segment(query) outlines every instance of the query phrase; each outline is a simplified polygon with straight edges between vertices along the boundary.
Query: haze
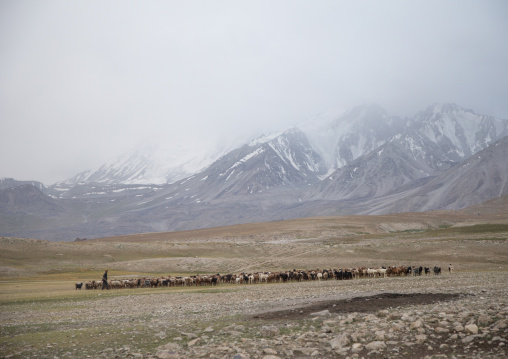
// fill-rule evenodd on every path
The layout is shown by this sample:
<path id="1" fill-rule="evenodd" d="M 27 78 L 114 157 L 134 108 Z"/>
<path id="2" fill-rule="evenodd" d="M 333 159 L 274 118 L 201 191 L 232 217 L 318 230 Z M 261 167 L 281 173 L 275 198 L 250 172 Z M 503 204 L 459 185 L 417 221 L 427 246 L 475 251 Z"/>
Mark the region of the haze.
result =
<path id="1" fill-rule="evenodd" d="M 190 150 L 224 141 L 238 141 L 287 127 L 327 111 L 337 111 L 365 103 L 377 103 L 393 115 L 410 116 L 436 102 L 453 102 L 482 114 L 508 119 L 508 3 L 503 1 L 196 1 L 30 1 L 3 0 L 0 4 L 0 177 L 13 177 L 20 180 L 37 180 L 47 184 L 66 179 L 81 171 L 96 167 L 155 135 L 174 147 L 189 145 Z"/>

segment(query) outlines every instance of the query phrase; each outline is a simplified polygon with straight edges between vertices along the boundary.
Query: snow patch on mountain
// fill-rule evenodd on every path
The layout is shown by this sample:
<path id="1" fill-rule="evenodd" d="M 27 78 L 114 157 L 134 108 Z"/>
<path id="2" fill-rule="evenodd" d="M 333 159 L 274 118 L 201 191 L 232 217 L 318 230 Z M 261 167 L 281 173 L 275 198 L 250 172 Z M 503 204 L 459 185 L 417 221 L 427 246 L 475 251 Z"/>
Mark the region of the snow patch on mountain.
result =
<path id="1" fill-rule="evenodd" d="M 254 150 L 254 151 L 245 156 L 241 159 L 231 166 L 229 170 L 233 169 L 238 166 L 246 162 L 251 158 L 264 152 L 265 150 L 265 149 L 261 147 Z"/>

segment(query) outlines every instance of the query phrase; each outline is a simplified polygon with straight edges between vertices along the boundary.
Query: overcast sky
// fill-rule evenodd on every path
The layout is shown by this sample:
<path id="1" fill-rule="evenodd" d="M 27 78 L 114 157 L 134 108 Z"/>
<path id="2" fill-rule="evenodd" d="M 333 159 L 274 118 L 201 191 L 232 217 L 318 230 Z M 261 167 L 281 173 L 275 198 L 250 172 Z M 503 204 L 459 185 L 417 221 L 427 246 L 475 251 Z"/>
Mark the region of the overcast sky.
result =
<path id="1" fill-rule="evenodd" d="M 1 0 L 0 6 L 0 177 L 13 177 L 20 180 L 38 180 L 48 185 L 68 178 L 84 170 L 97 167 L 153 134 L 163 135 L 169 143 L 177 142 L 176 137 L 214 141 L 235 136 L 241 138 L 282 129 L 332 109 L 347 109 L 363 103 L 378 103 L 392 115 L 410 116 L 436 102 L 453 102 L 482 114 L 508 119 L 508 1 L 429 0 L 421 1 L 299 1 L 295 0 L 243 1 L 37 1 Z"/>

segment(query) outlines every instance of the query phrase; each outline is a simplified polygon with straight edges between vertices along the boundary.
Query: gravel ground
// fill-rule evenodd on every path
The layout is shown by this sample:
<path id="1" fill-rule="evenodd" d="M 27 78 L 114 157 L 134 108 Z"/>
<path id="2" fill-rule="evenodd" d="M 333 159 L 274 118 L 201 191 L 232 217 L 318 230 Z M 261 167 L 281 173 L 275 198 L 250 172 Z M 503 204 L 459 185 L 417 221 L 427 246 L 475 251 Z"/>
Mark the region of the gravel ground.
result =
<path id="1" fill-rule="evenodd" d="M 508 357 L 508 281 L 506 272 L 457 272 L 434 276 L 364 279 L 276 284 L 226 285 L 194 291 L 160 290 L 122 290 L 123 295 L 97 291 L 93 298 L 35 304 L 31 303 L 13 305 L 9 312 L 2 311 L 0 352 L 4 358 L 148 358 L 153 359 L 176 358 L 265 358 L 504 358 Z M 43 332 L 40 327 L 51 326 L 52 332 L 66 333 L 56 339 L 39 339 L 45 345 L 23 342 L 21 328 Z"/>

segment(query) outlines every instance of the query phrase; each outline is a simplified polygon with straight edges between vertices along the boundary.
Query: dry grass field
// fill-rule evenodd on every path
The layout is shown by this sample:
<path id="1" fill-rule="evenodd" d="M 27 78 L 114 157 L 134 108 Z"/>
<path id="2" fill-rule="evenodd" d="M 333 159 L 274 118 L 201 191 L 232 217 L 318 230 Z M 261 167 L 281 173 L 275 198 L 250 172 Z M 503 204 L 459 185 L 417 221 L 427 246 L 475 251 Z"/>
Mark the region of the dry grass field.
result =
<path id="1" fill-rule="evenodd" d="M 421 293 L 470 295 L 474 297 L 461 297 L 463 308 L 477 305 L 475 294 L 482 294 L 486 301 L 493 301 L 506 294 L 508 269 L 508 205 L 505 198 L 462 211 L 440 211 L 373 216 L 320 217 L 278 222 L 260 223 L 182 232 L 141 234 L 76 242 L 50 242 L 30 239 L 0 238 L 0 356 L 22 358 L 131 357 L 146 358 L 209 357 L 223 358 L 292 357 L 397 357 L 402 351 L 389 349 L 396 340 L 384 340 L 388 349 L 368 349 L 369 336 L 359 339 L 350 333 L 349 346 L 336 348 L 325 335 L 337 335 L 338 329 L 323 330 L 324 325 L 306 317 L 277 322 L 276 337 L 296 339 L 308 332 L 324 334 L 322 343 L 305 342 L 299 346 L 317 346 L 313 352 L 270 342 L 274 335 L 266 335 L 274 326 L 269 316 L 259 316 L 260 312 L 282 310 L 380 293 Z M 96 290 L 74 290 L 74 283 L 100 279 L 105 269 L 109 269 L 110 279 L 148 277 L 326 268 L 377 267 L 393 265 L 441 266 L 444 272 L 442 276 L 360 279 L 349 281 L 333 281 L 244 285 L 222 284 L 216 287 L 143 288 L 104 291 Z M 452 353 L 450 343 L 442 341 L 438 348 L 408 346 L 406 354 L 421 357 Z M 455 351 L 465 357 L 502 357 L 506 352 L 491 336 L 490 340 L 497 348 L 475 352 L 465 345 Z M 497 304 L 496 316 L 508 315 L 507 301 Z M 434 304 L 419 302 L 419 309 L 434 308 Z M 506 342 L 506 331 L 500 329 L 500 343 Z M 455 274 L 446 273 L 449 263 L 454 264 Z M 333 319 L 339 324 L 342 317 L 338 314 Z M 434 340 L 440 339 L 421 332 Z"/>

